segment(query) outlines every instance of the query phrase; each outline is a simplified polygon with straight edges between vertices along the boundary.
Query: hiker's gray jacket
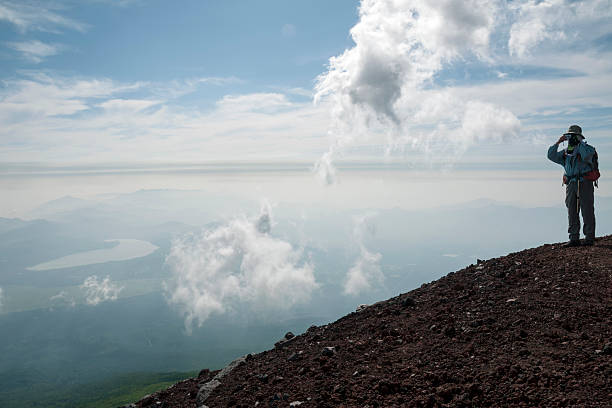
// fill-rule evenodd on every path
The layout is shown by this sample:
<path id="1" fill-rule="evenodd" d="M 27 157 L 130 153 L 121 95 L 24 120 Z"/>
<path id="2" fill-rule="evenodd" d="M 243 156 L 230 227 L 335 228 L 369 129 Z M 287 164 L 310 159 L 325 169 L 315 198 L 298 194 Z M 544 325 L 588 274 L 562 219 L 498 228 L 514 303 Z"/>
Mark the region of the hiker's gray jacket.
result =
<path id="1" fill-rule="evenodd" d="M 593 170 L 593 165 L 592 161 L 595 152 L 594 148 L 582 140 L 574 149 L 574 151 L 572 155 L 567 154 L 566 150 L 557 151 L 557 145 L 550 146 L 548 150 L 548 159 L 563 166 L 565 170 L 565 175 L 572 181 Z"/>

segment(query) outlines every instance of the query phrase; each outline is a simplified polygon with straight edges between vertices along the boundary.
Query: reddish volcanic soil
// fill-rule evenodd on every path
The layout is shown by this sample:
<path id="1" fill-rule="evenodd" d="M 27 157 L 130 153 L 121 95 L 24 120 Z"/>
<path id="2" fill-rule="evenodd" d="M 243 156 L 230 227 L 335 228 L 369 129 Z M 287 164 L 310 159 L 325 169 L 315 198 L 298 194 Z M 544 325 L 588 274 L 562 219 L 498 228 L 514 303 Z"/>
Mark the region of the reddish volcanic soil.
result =
<path id="1" fill-rule="evenodd" d="M 196 398 L 199 386 L 208 383 L 217 372 L 203 372 L 200 378 L 185 381 L 136 403 L 136 407 L 290 407 L 481 407 L 485 406 L 564 407 L 612 407 L 612 235 L 597 240 L 594 247 L 563 248 L 559 245 L 546 245 L 473 265 L 400 296 L 375 304 L 324 326 L 314 327 L 266 352 L 250 356 L 219 380 L 219 384 L 206 399 L 203 392 Z"/>

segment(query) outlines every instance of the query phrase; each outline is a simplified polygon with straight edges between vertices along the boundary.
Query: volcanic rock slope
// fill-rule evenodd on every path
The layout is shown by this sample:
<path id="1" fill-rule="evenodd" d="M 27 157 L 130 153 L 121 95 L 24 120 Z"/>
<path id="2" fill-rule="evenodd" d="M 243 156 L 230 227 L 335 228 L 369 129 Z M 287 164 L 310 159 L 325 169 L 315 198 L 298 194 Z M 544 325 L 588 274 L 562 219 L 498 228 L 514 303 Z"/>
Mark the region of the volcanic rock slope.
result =
<path id="1" fill-rule="evenodd" d="M 137 407 L 255 407 L 479 407 L 483 406 L 612 407 L 612 235 L 598 239 L 593 247 L 562 248 L 560 244 L 544 246 L 477 263 L 410 292 L 364 308 L 325 326 L 309 328 L 306 333 L 293 337 L 290 333 L 271 350 L 236 361 L 232 370 L 213 380 L 220 373 L 203 370 L 199 378 L 188 380 L 137 403 Z"/>

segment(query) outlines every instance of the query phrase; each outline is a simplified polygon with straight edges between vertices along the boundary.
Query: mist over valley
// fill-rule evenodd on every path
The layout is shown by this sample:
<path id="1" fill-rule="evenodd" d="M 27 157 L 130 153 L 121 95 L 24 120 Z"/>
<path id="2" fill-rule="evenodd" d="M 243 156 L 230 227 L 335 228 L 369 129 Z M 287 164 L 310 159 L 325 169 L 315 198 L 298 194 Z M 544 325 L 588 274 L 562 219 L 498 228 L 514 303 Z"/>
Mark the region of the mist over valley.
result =
<path id="1" fill-rule="evenodd" d="M 0 352 L 5 356 L 0 365 L 0 376 L 4 379 L 0 395 L 15 396 L 35 386 L 44 395 L 54 387 L 98 382 L 123 373 L 189 371 L 205 367 L 220 367 L 240 355 L 268 348 L 288 330 L 300 333 L 311 325 L 328 323 L 352 311 L 360 304 L 369 304 L 417 287 L 473 262 L 562 238 L 564 209 L 560 206 L 532 208 L 509 205 L 486 199 L 430 209 L 337 209 L 244 200 L 234 217 L 216 217 L 215 211 L 224 207 L 224 197 L 211 197 L 199 191 L 169 190 L 142 190 L 131 193 L 80 199 L 65 197 L 44 204 L 32 211 L 35 219 L 0 218 L 0 285 L 2 291 Z M 598 221 L 605 229 L 612 219 L 612 198 L 598 197 Z M 115 258 L 101 259 L 127 243 L 128 247 Z M 162 204 L 171 201 L 173 205 L 164 211 Z M 125 241 L 108 240 L 116 236 L 125 237 Z"/>

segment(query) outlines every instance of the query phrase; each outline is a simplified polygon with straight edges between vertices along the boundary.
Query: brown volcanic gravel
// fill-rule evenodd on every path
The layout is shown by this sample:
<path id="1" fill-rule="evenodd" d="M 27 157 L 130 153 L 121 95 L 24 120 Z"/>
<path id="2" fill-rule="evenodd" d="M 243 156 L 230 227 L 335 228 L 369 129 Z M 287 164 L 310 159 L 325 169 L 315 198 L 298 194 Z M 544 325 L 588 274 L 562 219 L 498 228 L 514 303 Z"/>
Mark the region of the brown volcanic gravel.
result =
<path id="1" fill-rule="evenodd" d="M 212 372 L 205 368 L 199 373 L 198 377 L 185 380 L 177 383 L 165 390 L 160 391 L 144 398 L 136 403 L 125 406 L 132 408 L 146 408 L 150 407 L 165 408 L 175 407 L 188 408 L 196 408 L 196 397 L 200 386 L 214 377 L 218 370 Z"/>
<path id="2" fill-rule="evenodd" d="M 484 406 L 565 407 L 612 407 L 612 235 L 597 239 L 595 247 L 561 248 L 560 244 L 542 246 L 472 265 L 412 291 L 348 315 L 331 324 L 310 328 L 307 332 L 276 348 L 250 357 L 231 372 L 205 402 L 207 407 L 480 407 Z M 166 399 L 156 399 L 164 404 L 137 406 L 195 407 L 195 400 L 165 390 Z"/>

